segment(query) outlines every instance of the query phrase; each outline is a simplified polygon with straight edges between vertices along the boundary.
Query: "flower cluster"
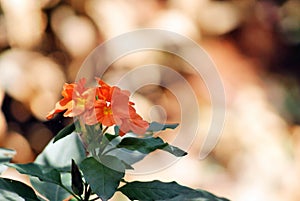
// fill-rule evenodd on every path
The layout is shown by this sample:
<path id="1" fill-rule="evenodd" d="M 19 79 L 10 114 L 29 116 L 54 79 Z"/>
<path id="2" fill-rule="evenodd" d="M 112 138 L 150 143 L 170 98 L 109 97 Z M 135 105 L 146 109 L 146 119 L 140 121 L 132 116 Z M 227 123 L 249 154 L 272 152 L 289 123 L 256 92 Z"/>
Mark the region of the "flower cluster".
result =
<path id="1" fill-rule="evenodd" d="M 93 125 L 99 123 L 107 127 L 115 125 L 119 126 L 120 133 L 118 134 L 121 136 L 130 131 L 137 134 L 144 134 L 149 126 L 148 122 L 142 119 L 140 115 L 136 113 L 133 102 L 129 101 L 130 91 L 122 90 L 118 87 L 114 86 L 110 86 L 97 77 L 98 86 L 94 87 L 85 87 L 86 81 L 83 77 L 78 82 L 70 84 L 64 83 L 62 94 L 63 98 L 57 102 L 54 109 L 47 115 L 47 119 L 52 119 L 55 114 L 65 111 L 64 114 L 65 117 L 77 117 L 87 125 Z"/>

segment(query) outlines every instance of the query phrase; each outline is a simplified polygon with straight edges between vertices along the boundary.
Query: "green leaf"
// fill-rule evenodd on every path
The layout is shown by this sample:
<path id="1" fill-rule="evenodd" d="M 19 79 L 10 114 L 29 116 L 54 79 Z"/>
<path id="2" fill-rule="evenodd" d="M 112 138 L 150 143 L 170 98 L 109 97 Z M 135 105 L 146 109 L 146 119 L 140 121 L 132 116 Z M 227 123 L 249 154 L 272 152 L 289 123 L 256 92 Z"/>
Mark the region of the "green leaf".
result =
<path id="1" fill-rule="evenodd" d="M 82 195 L 84 188 L 83 183 L 82 176 L 80 172 L 78 167 L 73 159 L 72 160 L 71 170 L 72 182 L 72 187 L 71 185 L 73 192 L 77 195 Z"/>
<path id="2" fill-rule="evenodd" d="M 115 125 L 117 126 L 114 126 L 114 131 L 116 136 L 117 135 L 118 137 L 120 130 L 119 126 Z"/>
<path id="3" fill-rule="evenodd" d="M 148 129 L 146 130 L 146 134 L 150 134 L 151 135 L 155 132 L 156 132 L 168 129 L 173 129 L 177 128 L 179 124 L 178 123 L 174 124 L 161 124 L 157 122 L 156 123 L 155 121 L 150 123 Z M 120 130 L 119 126 L 115 126 L 114 129 L 115 134 L 118 135 L 119 135 L 119 130 L 120 132 L 119 128 Z"/>
<path id="4" fill-rule="evenodd" d="M 42 165 L 62 171 L 62 169 L 66 169 L 70 170 L 70 162 L 73 158 L 78 165 L 86 156 L 86 153 L 80 138 L 77 134 L 73 133 L 74 134 L 69 135 L 55 143 L 52 141 L 50 141 L 44 150 L 37 158 L 34 162 Z M 59 201 L 63 200 L 68 197 L 71 193 L 66 192 L 66 190 L 59 186 L 55 184 L 48 183 L 40 181 L 38 178 L 32 177 L 31 176 L 30 180 L 33 186 L 38 192 L 44 196 L 49 200 L 54 201 Z M 61 173 L 61 178 L 63 185 L 71 191 L 71 173 Z"/>
<path id="5" fill-rule="evenodd" d="M 165 143 L 162 139 L 158 137 L 140 138 L 130 137 L 126 137 L 116 146 L 119 148 L 123 148 L 128 149 L 133 151 L 135 150 L 140 152 L 144 154 L 147 154 L 159 149 L 166 151 L 178 157 L 180 157 L 186 155 L 187 153 L 180 149 L 176 147 L 172 146 L 167 143 Z"/>
<path id="6" fill-rule="evenodd" d="M 142 159 L 147 155 L 137 151 L 133 151 L 123 148 L 117 148 L 108 152 L 105 156 L 107 155 L 116 157 L 120 160 L 125 164 L 126 169 L 133 169 L 131 166 L 131 165 L 136 163 L 137 162 L 142 160 Z M 108 149 L 110 148 L 112 147 L 108 147 Z"/>
<path id="7" fill-rule="evenodd" d="M 202 190 L 195 190 L 188 187 L 182 186 L 175 182 L 163 182 L 155 180 L 150 182 L 141 182 L 137 181 L 126 184 L 117 190 L 121 191 L 125 195 L 131 200 L 135 200 L 150 201 L 154 200 L 161 201 L 230 201 L 227 199 L 218 197 L 206 191 Z"/>
<path id="8" fill-rule="evenodd" d="M 65 189 L 58 185 L 46 182 L 43 182 L 39 180 L 39 179 L 35 177 L 31 177 L 30 179 L 31 183 L 33 186 L 38 192 L 49 200 L 54 201 L 61 201 L 70 196 L 70 193 L 65 190 Z M 69 187 L 70 186 L 71 180 L 71 174 L 68 174 L 64 173 L 66 174 L 61 174 L 62 183 L 67 187 L 69 183 Z M 70 187 L 67 188 L 71 190 L 71 187 Z"/>
<path id="9" fill-rule="evenodd" d="M 0 178 L 0 193 L 1 191 L 0 198 L 2 200 L 17 200 L 15 199 L 19 196 L 26 200 L 27 201 L 40 201 L 40 200 L 35 193 L 32 188 L 25 184 L 21 182 L 15 180 L 3 178 Z M 12 193 L 7 193 L 10 192 Z"/>
<path id="10" fill-rule="evenodd" d="M 12 158 L 13 158 L 16 153 L 16 151 L 14 150 L 4 148 L 0 148 L 0 174 L 8 168 L 3 164 L 10 162 Z"/>
<path id="11" fill-rule="evenodd" d="M 104 134 L 101 140 L 101 142 L 97 143 L 99 145 L 96 145 L 100 148 L 99 149 L 98 155 L 102 155 L 104 151 L 108 146 L 111 142 L 113 140 L 119 136 L 115 135 L 112 135 L 107 133 L 105 134 Z"/>
<path id="12" fill-rule="evenodd" d="M 135 150 L 145 154 L 147 154 L 156 150 L 157 149 L 161 149 L 165 147 L 166 146 L 166 142 L 165 144 L 162 139 L 157 137 L 157 138 L 152 137 L 148 138 L 142 138 L 128 137 L 121 140 L 121 142 L 116 146 L 119 148 L 125 148 L 133 151 Z"/>
<path id="13" fill-rule="evenodd" d="M 16 151 L 14 150 L 4 148 L 0 148 L 0 163 L 4 163 L 8 162 L 13 158 L 16 153 Z"/>
<path id="14" fill-rule="evenodd" d="M 29 164 L 7 164 L 7 166 L 15 168 L 16 170 L 22 174 L 26 174 L 27 175 L 37 177 L 42 181 L 43 181 L 56 184 L 62 186 L 62 182 L 61 180 L 60 173 L 55 169 L 50 169 L 44 166 L 32 163 L 27 163 Z"/>
<path id="15" fill-rule="evenodd" d="M 72 123 L 68 125 L 58 132 L 58 133 L 55 137 L 53 143 L 54 143 L 59 140 L 69 135 L 74 131 L 75 131 L 76 128 L 75 125 L 76 122 L 75 122 L 73 123 Z"/>
<path id="16" fill-rule="evenodd" d="M 103 136 L 110 142 L 116 138 L 118 137 L 118 135 L 114 135 L 107 133 Z"/>
<path id="17" fill-rule="evenodd" d="M 106 166 L 102 164 L 92 157 L 84 159 L 81 164 L 79 166 L 82 172 L 85 179 L 90 185 L 92 189 L 103 201 L 107 200 L 112 197 L 115 192 L 117 189 L 121 180 L 124 176 L 124 172 L 120 172 L 109 168 Z"/>
<path id="18" fill-rule="evenodd" d="M 187 152 L 184 151 L 177 147 L 167 144 L 167 146 L 165 146 L 162 150 L 166 151 L 172 154 L 177 157 L 181 157 L 187 155 Z"/>
<path id="19" fill-rule="evenodd" d="M 128 165 L 123 162 L 123 161 L 118 158 L 114 156 L 108 155 L 103 155 L 99 157 L 100 163 L 106 166 L 111 169 L 115 170 L 119 172 L 125 172 L 125 170 L 127 166 Z"/>
<path id="20" fill-rule="evenodd" d="M 179 125 L 178 123 L 174 124 L 161 124 L 157 122 L 151 122 L 148 129 L 147 128 L 147 132 L 155 132 L 168 129 L 174 129 Z"/>
<path id="21" fill-rule="evenodd" d="M 51 140 L 46 147 L 40 155 L 36 158 L 35 163 L 59 169 L 60 168 L 66 168 L 70 169 L 70 162 L 73 158 L 77 164 L 83 160 L 86 156 L 86 154 L 85 149 L 80 138 L 77 133 L 72 133 L 72 135 L 68 135 L 68 136 L 60 140 L 54 144 Z"/>

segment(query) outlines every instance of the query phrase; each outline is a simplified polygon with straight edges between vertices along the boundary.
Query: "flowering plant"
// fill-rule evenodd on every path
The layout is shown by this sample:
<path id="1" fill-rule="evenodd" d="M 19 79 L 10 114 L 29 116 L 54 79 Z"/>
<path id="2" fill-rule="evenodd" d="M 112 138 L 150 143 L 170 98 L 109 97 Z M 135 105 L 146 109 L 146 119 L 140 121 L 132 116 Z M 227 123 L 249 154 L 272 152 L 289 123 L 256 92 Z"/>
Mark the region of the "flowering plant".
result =
<path id="1" fill-rule="evenodd" d="M 64 112 L 63 117 L 74 117 L 74 122 L 62 129 L 37 158 L 34 163 L 24 164 L 13 164 L 8 162 L 15 152 L 5 149 L 1 149 L 0 162 L 15 169 L 21 173 L 29 175 L 32 185 L 38 194 L 29 186 L 21 182 L 12 179 L 0 178 L 0 189 L 3 193 L 1 195 L 3 199 L 15 199 L 19 197 L 30 201 L 41 200 L 77 200 L 81 201 L 102 200 L 109 200 L 118 190 L 131 200 L 167 200 L 171 201 L 194 200 L 204 200 L 219 201 L 228 199 L 218 197 L 204 190 L 197 190 L 183 186 L 175 182 L 149 181 L 126 181 L 124 177 L 127 169 L 132 169 L 133 164 L 141 160 L 148 154 L 159 149 L 168 152 L 177 157 L 182 157 L 188 153 L 165 142 L 154 134 L 159 131 L 167 129 L 175 129 L 179 124 L 161 124 L 157 122 L 147 122 L 137 113 L 133 103 L 130 99 L 130 92 L 115 86 L 110 86 L 100 79 L 96 77 L 97 87 L 85 87 L 86 81 L 83 77 L 77 82 L 64 85 L 62 93 L 63 98 L 57 102 L 54 109 L 47 115 L 47 119 L 52 119 L 55 114 Z"/>

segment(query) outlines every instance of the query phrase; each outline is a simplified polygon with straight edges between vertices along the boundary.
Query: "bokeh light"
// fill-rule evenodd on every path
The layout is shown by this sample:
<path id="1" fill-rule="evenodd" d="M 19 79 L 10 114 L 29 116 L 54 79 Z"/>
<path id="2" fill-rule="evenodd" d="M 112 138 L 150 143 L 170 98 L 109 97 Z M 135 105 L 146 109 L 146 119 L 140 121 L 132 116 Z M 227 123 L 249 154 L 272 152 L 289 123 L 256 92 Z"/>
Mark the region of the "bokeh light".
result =
<path id="1" fill-rule="evenodd" d="M 12 162 L 25 163 L 33 161 L 55 134 L 69 122 L 58 115 L 54 120 L 46 121 L 45 116 L 60 98 L 63 82 L 73 82 L 84 60 L 91 51 L 103 42 L 123 33 L 142 28 L 161 28 L 181 34 L 195 41 L 209 54 L 219 70 L 225 89 L 227 104 L 226 123 L 219 143 L 210 155 L 203 160 L 199 160 L 200 147 L 205 137 L 211 119 L 211 105 L 208 91 L 200 77 L 181 59 L 173 55 L 152 51 L 137 52 L 123 57 L 111 65 L 102 77 L 110 84 L 116 83 L 121 77 L 134 68 L 151 64 L 165 65 L 177 71 L 191 84 L 199 102 L 200 114 L 198 134 L 189 151 L 189 155 L 168 168 L 149 175 L 130 175 L 127 179 L 151 180 L 156 179 L 167 181 L 175 180 L 184 185 L 204 189 L 233 200 L 242 201 L 269 201 L 298 201 L 300 197 L 299 187 L 300 183 L 300 69 L 299 55 L 300 49 L 300 4 L 298 0 L 222 0 L 153 0 L 149 1 L 131 0 L 53 0 L 0 0 L 0 106 L 0 146 L 17 150 L 17 154 Z M 147 119 L 164 120 L 175 123 L 180 121 L 179 106 L 175 96 L 162 87 L 144 86 L 133 97 L 139 112 Z M 163 82 L 165 75 L 153 68 L 148 71 L 154 76 L 142 76 L 128 80 L 128 86 L 147 80 L 155 79 L 154 82 Z M 3 175 L 23 179 L 19 175 L 9 170 Z M 180 83 L 175 79 L 172 86 L 180 91 Z M 113 200 L 127 200 L 117 193 Z M 166 140 L 173 140 L 168 135 L 162 134 Z"/>

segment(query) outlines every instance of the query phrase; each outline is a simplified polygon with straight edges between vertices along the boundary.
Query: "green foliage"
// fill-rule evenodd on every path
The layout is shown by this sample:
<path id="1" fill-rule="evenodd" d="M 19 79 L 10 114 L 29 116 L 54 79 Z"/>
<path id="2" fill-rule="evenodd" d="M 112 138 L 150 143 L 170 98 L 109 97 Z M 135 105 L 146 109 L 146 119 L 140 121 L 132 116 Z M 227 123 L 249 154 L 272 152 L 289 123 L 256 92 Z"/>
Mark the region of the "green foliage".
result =
<path id="1" fill-rule="evenodd" d="M 0 148 L 0 164 L 3 163 L 9 162 L 14 156 L 16 153 L 16 151 L 14 150 L 4 148 Z"/>
<path id="2" fill-rule="evenodd" d="M 32 163 L 27 163 L 29 164 L 6 164 L 10 167 L 12 167 L 22 174 L 26 174 L 32 176 L 37 177 L 42 181 L 43 181 L 59 185 L 62 185 L 62 183 L 59 170 L 53 169 L 51 167 L 51 169 L 44 166 Z"/>
<path id="3" fill-rule="evenodd" d="M 117 146 L 119 148 L 123 148 L 131 150 L 135 150 L 145 154 L 148 154 L 158 149 L 160 149 L 168 152 L 178 157 L 179 157 L 183 156 L 187 154 L 186 152 L 176 147 L 172 146 L 167 143 L 164 142 L 161 138 L 157 137 L 139 138 L 132 137 L 128 137 L 123 139 L 122 140 Z"/>
<path id="4" fill-rule="evenodd" d="M 174 124 L 161 124 L 157 122 L 151 122 L 148 129 L 147 128 L 147 132 L 156 132 L 168 129 L 174 129 L 179 125 L 178 123 Z"/>
<path id="5" fill-rule="evenodd" d="M 177 128 L 179 124 L 178 123 L 174 124 L 161 124 L 157 122 L 154 121 L 149 124 L 149 128 L 147 129 L 146 134 L 151 135 L 156 132 L 161 131 L 168 129 L 173 129 Z M 119 126 L 115 126 L 114 128 L 114 132 L 117 134 L 119 134 Z"/>
<path id="6" fill-rule="evenodd" d="M 10 162 L 10 161 L 14 156 L 16 153 L 16 151 L 14 150 L 4 148 L 0 148 L 0 173 L 2 173 L 7 167 L 3 164 Z"/>
<path id="7" fill-rule="evenodd" d="M 76 163 L 77 163 L 81 162 L 86 156 L 86 152 L 81 140 L 77 134 L 76 133 L 72 133 L 72 135 L 69 135 L 64 138 L 59 140 L 59 141 L 54 144 L 53 141 L 50 141 L 41 154 L 36 158 L 35 163 L 41 164 L 47 166 L 57 168 L 61 168 L 65 167 L 69 169 L 70 165 L 72 164 L 70 162 L 73 158 Z"/>
<path id="8" fill-rule="evenodd" d="M 105 201 L 112 197 L 114 193 L 115 193 L 120 182 L 124 176 L 125 174 L 124 172 L 120 172 L 112 169 L 99 162 L 95 159 L 93 157 L 89 157 L 82 161 L 80 165 L 79 166 L 83 173 L 83 175 L 85 179 L 90 185 L 93 191 L 94 192 L 104 201 Z"/>
<path id="9" fill-rule="evenodd" d="M 155 180 L 150 182 L 139 182 L 137 181 L 126 184 L 117 190 L 121 191 L 125 195 L 131 200 L 138 200 L 149 201 L 153 200 L 162 201 L 220 201 L 229 201 L 224 198 L 220 198 L 206 191 L 200 190 L 196 190 L 180 185 L 175 182 L 169 182 L 167 183 Z"/>
<path id="10" fill-rule="evenodd" d="M 101 163 L 110 168 L 117 171 L 121 172 L 125 172 L 125 169 L 131 169 L 133 168 L 129 165 L 125 163 L 125 162 L 114 156 L 108 155 L 103 155 L 98 158 L 100 162 Z"/>
<path id="11" fill-rule="evenodd" d="M 73 132 L 74 132 L 76 128 L 75 125 L 76 122 L 75 122 L 73 123 L 72 123 L 68 125 L 58 132 L 58 133 L 54 138 L 53 143 L 54 143 L 59 140 L 69 135 Z"/>
<path id="12" fill-rule="evenodd" d="M 70 194 L 72 194 L 72 193 L 63 183 L 61 177 L 61 173 L 59 170 L 41 165 L 33 163 L 28 163 L 30 164 L 8 164 L 9 167 L 13 167 L 14 168 L 22 174 L 25 174 L 30 176 L 37 177 L 40 181 L 45 182 L 44 185 L 54 184 L 56 185 Z M 70 181 L 69 178 L 68 181 Z M 64 195 L 63 192 L 62 195 Z M 58 198 L 54 199 L 57 200 L 57 199 Z"/>
<path id="13" fill-rule="evenodd" d="M 0 162 L 14 168 L 21 173 L 29 175 L 33 186 L 39 193 L 49 200 L 54 201 L 61 201 L 71 195 L 73 196 L 72 200 L 83 201 L 94 200 L 99 198 L 103 201 L 109 200 L 114 195 L 116 191 L 120 191 L 130 199 L 134 200 L 187 201 L 228 201 L 227 199 L 218 197 L 206 191 L 200 190 L 196 190 L 180 185 L 175 182 L 163 182 L 159 181 L 143 182 L 136 181 L 128 183 L 124 179 L 126 169 L 132 169 L 131 165 L 142 159 L 148 154 L 154 151 L 159 150 L 167 151 L 177 157 L 181 157 L 187 154 L 186 152 L 177 147 L 170 145 L 162 140 L 161 138 L 152 136 L 153 132 L 161 130 L 177 128 L 178 124 L 160 124 L 156 122 L 151 123 L 146 136 L 142 138 L 131 133 L 121 138 L 118 134 L 118 127 L 115 127 L 116 135 L 105 133 L 107 128 L 103 129 L 101 125 L 85 126 L 88 135 L 85 138 L 86 147 L 84 147 L 82 142 L 78 135 L 73 132 L 76 126 L 76 122 L 64 128 L 44 150 L 37 158 L 34 163 L 24 164 L 12 164 L 8 163 L 15 152 L 12 150 L 0 149 Z M 17 196 L 29 201 L 37 201 L 44 200 L 36 195 L 32 188 L 23 183 L 9 179 L 0 178 L 0 199 L 7 200 L 14 200 Z M 88 150 L 93 157 L 86 156 Z M 119 187 L 121 182 L 125 182 L 125 186 Z M 97 197 L 90 198 L 92 195 Z"/>
<path id="14" fill-rule="evenodd" d="M 82 195 L 83 193 L 84 187 L 83 183 L 82 176 L 78 167 L 73 159 L 72 158 L 71 172 L 72 180 L 72 184 L 71 186 L 74 193 L 78 195 Z"/>
<path id="15" fill-rule="evenodd" d="M 0 198 L 2 200 L 16 200 L 17 197 L 21 197 L 27 201 L 40 201 L 40 200 L 35 193 L 32 188 L 25 184 L 21 182 L 15 180 L 3 178 L 0 178 L 0 193 L 1 191 Z"/>
<path id="16" fill-rule="evenodd" d="M 114 135 L 107 133 L 104 135 L 108 142 L 110 142 L 116 138 L 118 137 L 118 135 Z"/>
<path id="17" fill-rule="evenodd" d="M 34 188 L 40 193 L 48 199 L 52 201 L 61 201 L 71 194 L 65 190 L 68 189 L 71 191 L 71 174 L 66 172 L 66 170 L 71 170 L 71 162 L 72 158 L 77 164 L 80 162 L 86 157 L 86 153 L 81 141 L 78 135 L 74 133 L 71 134 L 65 137 L 66 138 L 61 139 L 55 143 L 51 141 L 49 143 L 41 154 L 36 158 L 35 163 L 43 165 L 47 167 L 54 168 L 60 171 L 62 183 L 66 189 L 65 189 L 58 185 L 46 182 L 42 182 L 37 178 L 31 176 L 30 180 Z"/>
<path id="18" fill-rule="evenodd" d="M 30 178 L 31 183 L 35 190 L 36 190 L 46 198 L 49 200 L 54 201 L 61 201 L 71 195 L 70 193 L 60 186 L 52 183 L 44 182 L 40 181 L 39 178 L 33 177 Z M 69 183 L 71 179 L 70 174 L 61 174 L 61 178 L 62 182 L 65 186 L 67 188 L 66 182 L 67 183 Z"/>

